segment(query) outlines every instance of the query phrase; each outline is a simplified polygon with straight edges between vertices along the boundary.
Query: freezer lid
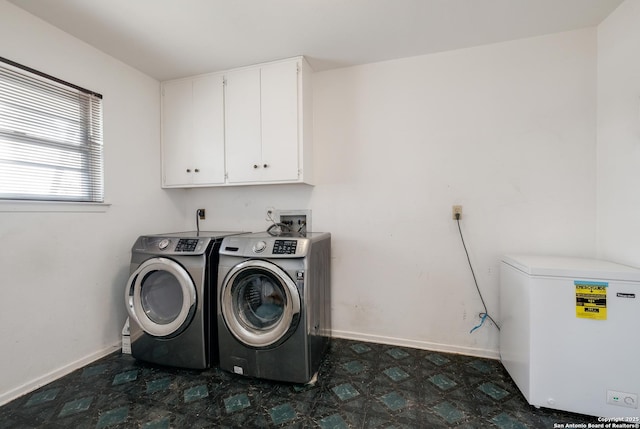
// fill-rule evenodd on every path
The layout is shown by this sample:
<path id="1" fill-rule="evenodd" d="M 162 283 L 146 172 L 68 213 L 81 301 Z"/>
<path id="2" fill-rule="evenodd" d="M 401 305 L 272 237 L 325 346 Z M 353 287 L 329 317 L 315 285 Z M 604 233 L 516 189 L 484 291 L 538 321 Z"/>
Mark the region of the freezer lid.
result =
<path id="1" fill-rule="evenodd" d="M 536 255 L 514 254 L 502 256 L 502 262 L 507 264 L 531 276 L 564 277 L 586 279 L 595 279 L 625 281 L 640 281 L 640 269 L 629 266 L 602 260 L 585 258 L 550 256 Z"/>

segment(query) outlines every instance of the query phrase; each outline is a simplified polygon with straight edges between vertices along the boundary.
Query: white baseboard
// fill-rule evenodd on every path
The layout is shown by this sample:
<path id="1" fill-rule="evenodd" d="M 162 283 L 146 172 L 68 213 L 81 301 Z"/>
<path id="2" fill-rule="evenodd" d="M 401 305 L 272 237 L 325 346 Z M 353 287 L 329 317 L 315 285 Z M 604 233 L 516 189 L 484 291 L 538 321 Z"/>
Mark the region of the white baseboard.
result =
<path id="1" fill-rule="evenodd" d="M 331 337 L 354 340 L 406 347 L 434 351 L 458 354 L 491 359 L 499 359 L 499 352 L 495 350 L 464 347 L 452 345 L 398 338 L 366 334 L 346 331 L 332 330 Z"/>
<path id="2" fill-rule="evenodd" d="M 0 393 L 0 406 L 20 397 L 72 372 L 87 365 L 116 351 L 122 346 L 119 340 L 117 343 L 91 354 L 71 363 L 30 381 L 7 392 Z"/>

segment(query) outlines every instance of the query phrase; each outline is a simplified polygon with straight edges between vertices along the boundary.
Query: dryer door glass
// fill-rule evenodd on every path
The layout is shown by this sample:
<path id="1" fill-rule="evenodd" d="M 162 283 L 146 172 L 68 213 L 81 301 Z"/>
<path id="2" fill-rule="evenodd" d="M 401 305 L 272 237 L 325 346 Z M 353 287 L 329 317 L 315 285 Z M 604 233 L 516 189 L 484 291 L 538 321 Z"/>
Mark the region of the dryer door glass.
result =
<path id="1" fill-rule="evenodd" d="M 274 346 L 285 340 L 296 329 L 300 316 L 301 300 L 296 283 L 279 267 L 266 261 L 258 260 L 248 260 L 233 267 L 227 275 L 221 288 L 220 305 L 223 320 L 226 326 L 236 339 L 245 345 L 257 348 Z"/>
<path id="2" fill-rule="evenodd" d="M 154 322 L 160 324 L 166 324 L 172 322 L 179 316 L 183 302 L 183 296 L 182 289 L 178 280 L 171 274 L 165 271 L 152 271 L 143 281 L 141 291 L 141 301 L 142 307 L 146 315 Z"/>
<path id="3" fill-rule="evenodd" d="M 193 318 L 196 308 L 196 288 L 187 271 L 178 263 L 170 259 L 158 257 L 147 260 L 136 269 L 129 279 L 128 286 L 125 295 L 128 313 L 147 334 L 159 337 L 169 337 L 177 335 L 187 327 Z"/>

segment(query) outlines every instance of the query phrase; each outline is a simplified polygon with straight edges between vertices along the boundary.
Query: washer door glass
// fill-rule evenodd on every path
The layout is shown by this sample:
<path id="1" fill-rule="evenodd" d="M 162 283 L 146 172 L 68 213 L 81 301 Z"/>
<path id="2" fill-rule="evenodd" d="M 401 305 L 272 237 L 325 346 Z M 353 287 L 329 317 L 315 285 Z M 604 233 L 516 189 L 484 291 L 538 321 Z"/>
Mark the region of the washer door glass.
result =
<path id="1" fill-rule="evenodd" d="M 140 265 L 130 277 L 125 296 L 129 316 L 134 319 L 143 330 L 150 335 L 162 337 L 176 335 L 184 330 L 189 324 L 195 312 L 196 302 L 196 290 L 191 278 L 184 268 L 174 261 L 166 258 L 153 258 Z"/>
<path id="2" fill-rule="evenodd" d="M 285 339 L 297 325 L 300 311 L 300 297 L 296 285 L 286 273 L 277 266 L 268 262 L 259 260 L 249 260 L 235 266 L 226 277 L 221 290 L 221 308 L 223 318 L 230 332 L 245 345 L 253 347 L 267 347 L 275 344 Z"/>

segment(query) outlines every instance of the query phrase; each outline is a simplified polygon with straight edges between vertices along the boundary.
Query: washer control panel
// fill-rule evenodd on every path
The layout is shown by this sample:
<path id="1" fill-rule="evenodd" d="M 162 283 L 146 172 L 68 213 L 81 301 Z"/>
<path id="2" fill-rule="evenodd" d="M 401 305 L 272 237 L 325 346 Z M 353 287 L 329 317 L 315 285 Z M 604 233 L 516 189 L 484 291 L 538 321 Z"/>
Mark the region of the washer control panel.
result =
<path id="1" fill-rule="evenodd" d="M 273 247 L 270 255 L 295 255 L 296 253 L 298 241 L 296 240 L 286 240 L 276 239 L 273 243 Z M 268 246 L 267 242 L 262 240 L 254 243 L 252 247 L 253 253 L 262 253 L 266 250 Z"/>
<path id="2" fill-rule="evenodd" d="M 313 243 L 330 238 L 330 233 L 312 232 L 304 235 L 294 234 L 284 234 L 277 236 L 265 232 L 261 233 L 242 234 L 225 237 L 220 247 L 219 254 L 238 257 L 253 258 L 295 259 L 307 257 L 310 254 Z"/>
<path id="3" fill-rule="evenodd" d="M 298 240 L 283 240 L 277 239 L 279 240 L 275 240 L 272 253 L 280 255 L 294 255 L 296 252 Z"/>

